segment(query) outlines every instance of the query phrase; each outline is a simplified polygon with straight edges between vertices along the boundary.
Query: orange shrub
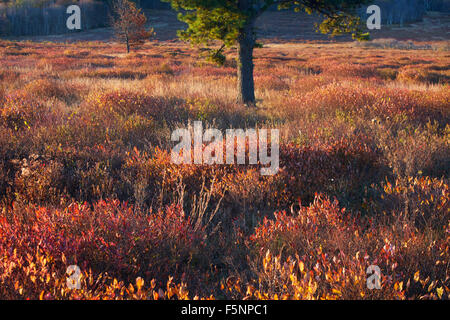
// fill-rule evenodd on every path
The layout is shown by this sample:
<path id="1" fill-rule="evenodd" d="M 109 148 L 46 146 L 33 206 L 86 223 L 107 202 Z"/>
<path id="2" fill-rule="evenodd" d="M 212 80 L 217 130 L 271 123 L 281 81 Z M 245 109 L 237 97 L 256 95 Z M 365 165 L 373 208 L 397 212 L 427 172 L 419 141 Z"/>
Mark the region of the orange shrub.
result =
<path id="1" fill-rule="evenodd" d="M 449 255 L 450 237 L 442 233 L 428 240 L 415 228 L 413 220 L 407 220 L 397 223 L 398 215 L 385 219 L 377 216 L 377 222 L 369 218 L 357 218 L 339 208 L 337 203 L 317 196 L 314 202 L 310 207 L 301 207 L 299 211 L 288 214 L 284 212 L 276 212 L 274 221 L 265 219 L 250 238 L 258 252 L 257 261 L 253 266 L 255 278 L 248 282 L 247 292 L 242 287 L 238 290 L 241 298 L 246 295 L 260 299 L 381 299 L 427 298 L 438 299 L 446 299 L 450 293 L 446 271 L 445 261 Z M 382 271 L 381 290 L 369 290 L 366 285 L 366 269 L 371 265 L 378 265 Z M 444 232 L 448 232 L 448 220 L 439 226 Z M 228 290 L 234 291 L 233 286 L 228 286 Z"/>

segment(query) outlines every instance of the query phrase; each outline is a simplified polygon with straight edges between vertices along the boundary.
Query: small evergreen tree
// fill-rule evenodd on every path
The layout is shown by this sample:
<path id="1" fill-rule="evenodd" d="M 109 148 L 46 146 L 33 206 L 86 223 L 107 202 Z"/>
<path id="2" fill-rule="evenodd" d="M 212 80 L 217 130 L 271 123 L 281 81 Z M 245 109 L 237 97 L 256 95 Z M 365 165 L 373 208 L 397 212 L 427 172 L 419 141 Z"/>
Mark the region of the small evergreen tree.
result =
<path id="1" fill-rule="evenodd" d="M 145 41 L 154 35 L 154 31 L 153 28 L 147 30 L 145 26 L 147 21 L 146 17 L 136 5 L 134 2 L 127 0 L 114 0 L 112 3 L 112 7 L 111 24 L 114 30 L 117 39 L 121 42 L 126 43 L 127 52 L 129 53 L 131 47 L 142 45 Z"/>

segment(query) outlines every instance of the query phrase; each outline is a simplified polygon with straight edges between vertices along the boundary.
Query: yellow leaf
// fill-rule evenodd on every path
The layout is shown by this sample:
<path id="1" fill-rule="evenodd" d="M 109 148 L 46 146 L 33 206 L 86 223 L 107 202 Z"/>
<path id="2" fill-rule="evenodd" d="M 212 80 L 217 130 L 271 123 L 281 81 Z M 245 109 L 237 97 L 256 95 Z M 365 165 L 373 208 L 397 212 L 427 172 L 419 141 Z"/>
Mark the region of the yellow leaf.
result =
<path id="1" fill-rule="evenodd" d="M 417 282 L 420 280 L 420 271 L 417 271 L 414 275 L 414 281 Z"/>
<path id="2" fill-rule="evenodd" d="M 444 288 L 440 287 L 436 289 L 436 291 L 438 295 L 438 296 L 441 300 L 443 293 L 443 289 Z"/>
<path id="3" fill-rule="evenodd" d="M 340 293 L 342 292 L 337 289 L 332 289 L 332 292 L 339 295 L 342 294 Z"/>
<path id="4" fill-rule="evenodd" d="M 144 285 L 144 281 L 141 277 L 137 277 L 139 278 L 136 278 L 136 286 L 139 291 Z"/>
<path id="5" fill-rule="evenodd" d="M 429 285 L 428 290 L 428 292 L 431 292 L 434 288 L 436 284 L 436 282 L 434 281 Z"/>

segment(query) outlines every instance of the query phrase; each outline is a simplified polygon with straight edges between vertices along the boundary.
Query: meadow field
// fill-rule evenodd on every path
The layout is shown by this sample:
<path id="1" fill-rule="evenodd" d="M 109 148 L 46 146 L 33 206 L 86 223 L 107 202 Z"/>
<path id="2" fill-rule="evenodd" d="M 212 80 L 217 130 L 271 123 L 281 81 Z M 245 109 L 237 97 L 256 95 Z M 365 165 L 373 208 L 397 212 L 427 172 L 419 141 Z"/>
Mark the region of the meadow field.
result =
<path id="1" fill-rule="evenodd" d="M 256 108 L 236 104 L 236 64 L 233 49 L 223 68 L 199 58 L 201 51 L 178 41 L 150 42 L 134 52 L 125 55 L 123 45 L 105 42 L 79 42 L 69 43 L 0 41 L 0 299 L 450 299 L 450 209 L 449 205 L 450 133 L 450 56 L 448 42 L 411 43 L 392 40 L 381 40 L 365 43 L 343 42 L 300 42 L 267 41 L 255 51 Z M 280 130 L 280 171 L 273 176 L 261 176 L 258 165 L 176 165 L 171 162 L 171 132 L 198 120 L 213 128 L 275 128 Z M 379 266 L 382 272 L 381 289 L 368 290 L 366 270 L 371 265 Z M 66 269 L 75 264 L 82 270 L 81 290 L 68 289 Z"/>

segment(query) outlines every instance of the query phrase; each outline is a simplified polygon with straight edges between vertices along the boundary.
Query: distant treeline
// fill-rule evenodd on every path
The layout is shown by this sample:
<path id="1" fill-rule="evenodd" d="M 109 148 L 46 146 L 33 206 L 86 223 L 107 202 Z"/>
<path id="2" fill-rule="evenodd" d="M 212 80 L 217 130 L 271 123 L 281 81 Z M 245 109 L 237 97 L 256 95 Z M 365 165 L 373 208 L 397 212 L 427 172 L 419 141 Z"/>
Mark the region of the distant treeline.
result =
<path id="1" fill-rule="evenodd" d="M 85 0 L 65 2 L 63 1 L 51 1 L 43 0 L 39 1 L 33 0 L 12 1 L 0 3 L 0 35 L 21 36 L 59 34 L 70 32 L 77 32 L 68 29 L 66 25 L 67 18 L 71 15 L 66 13 L 67 7 L 73 3 L 81 7 L 81 29 L 86 30 L 105 26 L 108 22 L 108 6 L 105 2 L 93 0 Z"/>
<path id="2" fill-rule="evenodd" d="M 450 13 L 450 0 L 375 0 L 371 3 L 377 5 L 381 8 L 382 24 L 388 25 L 395 24 L 401 24 L 410 22 L 421 21 L 426 11 L 438 11 Z M 362 9 L 361 14 L 362 18 L 366 18 L 367 14 Z"/>
<path id="3" fill-rule="evenodd" d="M 426 10 L 425 1 L 423 0 L 375 0 L 372 4 L 378 5 L 381 10 L 382 24 L 389 25 L 396 24 L 400 24 L 422 20 Z M 363 19 L 367 17 L 365 10 L 361 10 L 361 15 Z"/>
<path id="4" fill-rule="evenodd" d="M 66 12 L 67 7 L 72 4 L 78 4 L 81 8 L 81 16 L 82 30 L 84 30 L 106 26 L 108 22 L 110 4 L 111 0 L 0 0 L 0 36 L 21 36 L 58 34 L 76 31 L 67 30 L 66 21 L 69 15 Z M 416 21 L 420 21 L 427 10 L 446 12 L 450 13 L 450 0 L 374 0 L 372 4 L 380 5 L 383 24 L 401 24 Z M 170 4 L 158 0 L 136 0 L 137 4 L 144 9 L 170 9 Z M 363 7 L 360 14 L 364 19 L 367 16 Z"/>
<path id="5" fill-rule="evenodd" d="M 432 11 L 436 11 L 441 12 L 450 13 L 450 0 L 425 0 L 425 6 L 426 10 Z"/>

